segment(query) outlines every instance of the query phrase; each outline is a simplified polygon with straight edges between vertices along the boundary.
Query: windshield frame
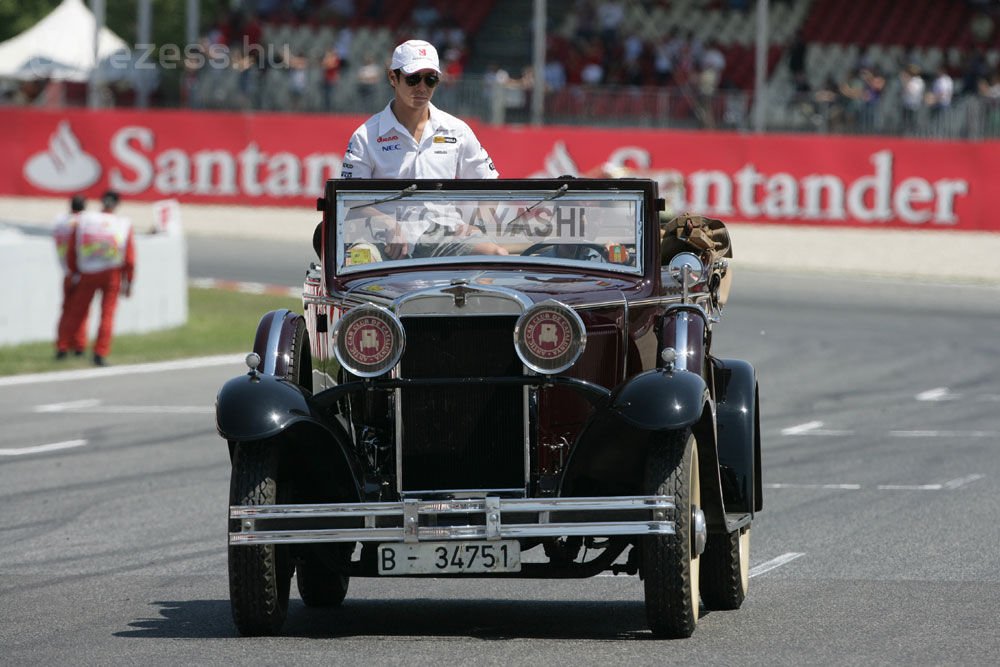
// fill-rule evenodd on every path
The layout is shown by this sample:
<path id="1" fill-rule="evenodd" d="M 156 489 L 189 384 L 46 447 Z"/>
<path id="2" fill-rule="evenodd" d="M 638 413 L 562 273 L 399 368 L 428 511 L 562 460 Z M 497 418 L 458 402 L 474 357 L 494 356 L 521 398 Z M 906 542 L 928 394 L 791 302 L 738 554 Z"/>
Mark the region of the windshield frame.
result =
<path id="1" fill-rule="evenodd" d="M 365 273 L 434 268 L 473 263 L 477 265 L 558 267 L 586 273 L 611 273 L 640 276 L 647 271 L 646 235 L 650 233 L 645 222 L 656 205 L 654 182 L 638 179 L 625 181 L 605 179 L 512 180 L 456 180 L 443 183 L 414 180 L 330 180 L 327 186 L 327 197 L 319 202 L 323 211 L 326 228 L 325 264 L 328 275 L 347 277 Z M 352 208 L 386 200 L 386 207 L 405 206 L 410 199 L 419 203 L 438 200 L 443 204 L 457 203 L 470 205 L 479 202 L 502 205 L 506 201 L 516 202 L 519 213 L 532 204 L 555 206 L 560 203 L 619 202 L 632 208 L 628 213 L 633 222 L 635 239 L 626 261 L 620 262 L 542 256 L 470 254 L 398 259 L 383 258 L 369 263 L 351 263 L 343 242 L 347 215 Z M 516 215 L 503 220 L 505 225 L 517 219 Z"/>

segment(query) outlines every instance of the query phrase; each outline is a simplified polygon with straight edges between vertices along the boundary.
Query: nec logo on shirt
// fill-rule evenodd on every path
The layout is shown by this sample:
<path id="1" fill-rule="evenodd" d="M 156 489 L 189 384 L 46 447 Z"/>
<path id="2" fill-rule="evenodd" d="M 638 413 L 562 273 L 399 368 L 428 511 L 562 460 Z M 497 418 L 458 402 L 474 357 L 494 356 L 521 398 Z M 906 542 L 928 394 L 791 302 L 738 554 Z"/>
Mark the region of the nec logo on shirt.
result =
<path id="1" fill-rule="evenodd" d="M 378 143 L 384 143 L 394 141 L 398 141 L 399 139 L 398 135 L 392 135 L 387 137 L 379 137 L 377 140 Z"/>
<path id="2" fill-rule="evenodd" d="M 392 145 L 382 146 L 381 149 L 384 152 L 396 151 L 400 150 L 400 146 L 398 143 Z"/>

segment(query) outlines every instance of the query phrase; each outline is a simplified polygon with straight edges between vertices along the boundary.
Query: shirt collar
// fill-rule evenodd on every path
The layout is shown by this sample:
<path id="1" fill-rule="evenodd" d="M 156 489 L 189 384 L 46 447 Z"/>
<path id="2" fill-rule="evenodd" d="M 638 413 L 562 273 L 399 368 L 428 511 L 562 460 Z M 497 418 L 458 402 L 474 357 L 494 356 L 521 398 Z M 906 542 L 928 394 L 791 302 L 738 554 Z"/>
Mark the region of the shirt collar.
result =
<path id="1" fill-rule="evenodd" d="M 405 131 L 405 129 L 396 117 L 391 108 L 391 100 L 380 114 L 378 121 L 378 136 L 383 136 L 394 130 L 401 131 Z M 428 103 L 429 115 L 428 127 L 433 133 L 441 129 L 447 129 L 447 124 L 442 112 L 436 107 L 432 103 Z M 427 128 L 424 129 L 426 134 Z"/>

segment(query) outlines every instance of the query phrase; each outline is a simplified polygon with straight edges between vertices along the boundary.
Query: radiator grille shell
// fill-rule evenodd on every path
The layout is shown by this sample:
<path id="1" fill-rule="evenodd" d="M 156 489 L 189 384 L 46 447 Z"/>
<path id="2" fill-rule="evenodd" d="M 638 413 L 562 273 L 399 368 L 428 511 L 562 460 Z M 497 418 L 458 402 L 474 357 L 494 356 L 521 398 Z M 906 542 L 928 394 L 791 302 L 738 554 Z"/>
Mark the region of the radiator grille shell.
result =
<path id="1" fill-rule="evenodd" d="M 527 484 L 525 417 L 525 387 L 485 385 L 411 387 L 400 389 L 397 395 L 399 490 L 404 493 L 431 491 L 525 489 Z M 407 344 L 398 370 L 402 378 L 479 377 L 514 376 L 523 374 L 523 367 L 514 349 L 513 330 L 517 318 L 506 314 L 456 317 L 403 317 Z"/>

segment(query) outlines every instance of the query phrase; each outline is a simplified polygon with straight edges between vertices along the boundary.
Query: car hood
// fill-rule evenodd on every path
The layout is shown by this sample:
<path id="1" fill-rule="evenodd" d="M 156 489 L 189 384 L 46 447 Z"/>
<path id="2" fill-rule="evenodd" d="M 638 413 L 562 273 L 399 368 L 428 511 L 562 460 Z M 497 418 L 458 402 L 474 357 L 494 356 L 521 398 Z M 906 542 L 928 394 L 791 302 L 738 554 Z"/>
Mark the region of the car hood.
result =
<path id="1" fill-rule="evenodd" d="M 442 272 L 410 272 L 354 279 L 344 285 L 349 296 L 356 298 L 392 301 L 402 296 L 421 290 L 445 287 L 463 280 L 469 287 L 500 288 L 517 291 L 535 302 L 551 298 L 557 299 L 569 305 L 624 300 L 626 295 L 641 292 L 646 285 L 642 279 L 616 276 L 600 276 L 561 272 L 467 270 Z"/>

